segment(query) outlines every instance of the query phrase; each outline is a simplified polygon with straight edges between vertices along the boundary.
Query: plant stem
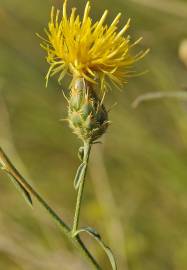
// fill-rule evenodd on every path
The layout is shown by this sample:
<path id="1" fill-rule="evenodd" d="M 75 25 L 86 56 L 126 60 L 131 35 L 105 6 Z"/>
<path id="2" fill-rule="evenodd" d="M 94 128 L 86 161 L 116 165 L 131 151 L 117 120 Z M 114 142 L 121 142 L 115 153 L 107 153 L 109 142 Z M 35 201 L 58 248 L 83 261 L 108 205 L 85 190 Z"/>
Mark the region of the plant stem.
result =
<path id="1" fill-rule="evenodd" d="M 81 205 L 83 196 L 84 185 L 85 183 L 86 176 L 88 164 L 91 149 L 91 145 L 90 142 L 84 142 L 84 153 L 83 162 L 85 163 L 85 167 L 84 172 L 82 176 L 82 178 L 80 182 L 78 191 L 76 205 L 74 217 L 72 232 L 72 237 L 75 234 L 78 228 L 80 216 Z"/>
<path id="2" fill-rule="evenodd" d="M 93 269 L 99 270 L 103 270 L 102 269 L 82 241 L 79 236 L 72 238 L 71 231 L 69 227 L 48 204 L 34 188 L 24 179 L 11 162 L 7 156 L 4 152 L 0 146 L 0 164 L 2 167 L 1 169 L 11 176 L 23 187 L 42 205 L 47 211 L 56 223 L 59 225 L 63 232 L 66 237 L 71 241 L 74 246 L 78 248 L 87 259 L 92 263 Z"/>

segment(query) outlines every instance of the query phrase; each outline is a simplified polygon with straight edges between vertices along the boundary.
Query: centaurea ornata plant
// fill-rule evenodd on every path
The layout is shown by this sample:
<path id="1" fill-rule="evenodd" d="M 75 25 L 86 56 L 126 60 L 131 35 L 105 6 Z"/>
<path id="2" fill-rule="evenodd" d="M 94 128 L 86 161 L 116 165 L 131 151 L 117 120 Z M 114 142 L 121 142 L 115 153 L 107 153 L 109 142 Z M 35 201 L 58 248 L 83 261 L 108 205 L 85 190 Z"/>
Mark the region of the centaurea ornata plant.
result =
<path id="1" fill-rule="evenodd" d="M 33 196 L 42 204 L 59 224 L 70 241 L 76 246 L 89 258 L 92 264 L 95 269 L 102 269 L 80 238 L 80 233 L 85 232 L 94 237 L 105 251 L 109 258 L 113 269 L 118 269 L 111 250 L 105 245 L 96 230 L 89 227 L 85 228 L 79 228 L 79 224 L 81 205 L 86 175 L 91 148 L 106 131 L 109 125 L 108 113 L 104 105 L 104 98 L 110 83 L 122 88 L 128 77 L 132 76 L 134 63 L 143 58 L 148 51 L 141 51 L 135 55 L 133 52 L 134 48 L 142 39 L 132 42 L 130 36 L 126 34 L 130 24 L 130 20 L 128 20 L 124 27 L 118 31 L 118 26 L 121 15 L 120 12 L 113 21 L 109 27 L 105 22 L 108 13 L 107 9 L 100 20 L 94 23 L 90 16 L 90 2 L 87 2 L 82 20 L 76 13 L 76 8 L 72 9 L 70 16 L 67 13 L 67 0 L 65 0 L 63 6 L 62 12 L 52 7 L 51 16 L 50 21 L 46 30 L 46 37 L 41 37 L 42 41 L 41 47 L 47 52 L 47 61 L 49 64 L 49 70 L 46 76 L 46 85 L 51 76 L 58 74 L 58 81 L 61 82 L 67 74 L 71 76 L 70 92 L 66 95 L 64 94 L 68 104 L 67 115 L 67 120 L 71 129 L 78 137 L 82 141 L 83 145 L 79 150 L 79 156 L 81 163 L 77 171 L 74 182 L 75 189 L 77 190 L 77 200 L 73 222 L 72 226 L 68 226 L 45 201 L 26 181 L 17 171 L 8 159 L 4 152 L 0 150 L 0 161 L 2 168 L 6 171 L 13 181 L 21 190 L 29 203 L 32 203 L 31 195 Z"/>

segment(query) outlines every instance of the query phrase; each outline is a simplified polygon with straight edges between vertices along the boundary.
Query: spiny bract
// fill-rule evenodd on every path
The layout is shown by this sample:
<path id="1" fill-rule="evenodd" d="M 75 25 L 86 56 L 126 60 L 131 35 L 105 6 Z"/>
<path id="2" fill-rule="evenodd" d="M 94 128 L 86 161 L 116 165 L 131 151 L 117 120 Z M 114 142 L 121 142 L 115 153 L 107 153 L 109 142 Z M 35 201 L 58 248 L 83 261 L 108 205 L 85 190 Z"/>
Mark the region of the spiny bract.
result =
<path id="1" fill-rule="evenodd" d="M 73 81 L 72 86 L 70 94 L 70 97 L 68 101 L 68 120 L 70 127 L 77 136 L 83 141 L 89 141 L 92 143 L 98 139 L 103 134 L 104 134 L 109 124 L 108 118 L 108 114 L 102 102 L 89 84 L 84 84 L 84 79 L 78 78 Z"/>

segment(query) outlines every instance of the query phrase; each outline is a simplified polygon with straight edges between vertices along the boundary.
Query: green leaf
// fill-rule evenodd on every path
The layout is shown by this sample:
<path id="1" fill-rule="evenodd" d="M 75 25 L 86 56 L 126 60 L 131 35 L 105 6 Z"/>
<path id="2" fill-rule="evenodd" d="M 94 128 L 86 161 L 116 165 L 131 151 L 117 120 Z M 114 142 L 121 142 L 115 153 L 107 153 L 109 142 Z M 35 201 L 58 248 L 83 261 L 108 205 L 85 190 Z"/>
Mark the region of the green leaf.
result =
<path id="1" fill-rule="evenodd" d="M 22 184 L 15 179 L 12 175 L 8 173 L 8 175 L 11 180 L 17 189 L 22 195 L 28 204 L 32 207 L 33 205 L 32 199 L 30 194 L 29 193 Z"/>
<path id="2" fill-rule="evenodd" d="M 84 175 L 86 167 L 86 163 L 84 161 L 78 168 L 76 175 L 74 179 L 74 185 L 75 189 L 78 189 L 80 183 Z"/>
<path id="3" fill-rule="evenodd" d="M 86 232 L 87 233 L 95 239 L 100 245 L 108 257 L 111 264 L 113 270 L 117 270 L 117 266 L 115 258 L 112 251 L 111 250 L 108 246 L 106 246 L 102 240 L 101 236 L 100 235 L 94 228 L 88 227 L 87 228 L 83 228 L 79 230 L 76 231 L 74 235 L 75 236 L 82 232 Z"/>

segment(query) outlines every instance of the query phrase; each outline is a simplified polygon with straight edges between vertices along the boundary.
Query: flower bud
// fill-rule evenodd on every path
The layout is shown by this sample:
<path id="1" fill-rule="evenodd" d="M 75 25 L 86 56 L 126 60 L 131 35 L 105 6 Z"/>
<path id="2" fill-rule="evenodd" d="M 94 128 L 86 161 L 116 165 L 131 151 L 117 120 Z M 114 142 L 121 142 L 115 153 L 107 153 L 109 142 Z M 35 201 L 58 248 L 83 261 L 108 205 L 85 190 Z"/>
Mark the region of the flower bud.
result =
<path id="1" fill-rule="evenodd" d="M 77 136 L 83 141 L 88 141 L 92 143 L 105 133 L 107 128 L 109 124 L 108 118 L 108 114 L 104 106 L 99 98 L 92 88 L 91 85 L 82 78 L 75 78 L 73 81 L 69 99 L 68 114 L 68 119 L 70 127 Z"/>

